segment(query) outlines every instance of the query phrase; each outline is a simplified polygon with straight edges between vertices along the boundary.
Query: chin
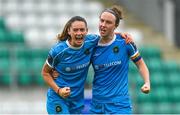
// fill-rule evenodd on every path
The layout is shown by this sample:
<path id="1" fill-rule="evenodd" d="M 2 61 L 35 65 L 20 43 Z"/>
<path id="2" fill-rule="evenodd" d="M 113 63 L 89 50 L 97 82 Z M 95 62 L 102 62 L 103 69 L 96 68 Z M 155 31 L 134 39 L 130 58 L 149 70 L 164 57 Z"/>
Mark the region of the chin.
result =
<path id="1" fill-rule="evenodd" d="M 78 47 L 82 45 L 84 43 L 82 42 L 80 43 L 75 44 L 78 46 Z"/>
<path id="2" fill-rule="evenodd" d="M 99 34 L 103 37 L 107 35 L 105 33 L 101 33 Z"/>
<path id="3" fill-rule="evenodd" d="M 106 35 L 102 34 L 101 36 L 102 38 L 106 37 Z"/>

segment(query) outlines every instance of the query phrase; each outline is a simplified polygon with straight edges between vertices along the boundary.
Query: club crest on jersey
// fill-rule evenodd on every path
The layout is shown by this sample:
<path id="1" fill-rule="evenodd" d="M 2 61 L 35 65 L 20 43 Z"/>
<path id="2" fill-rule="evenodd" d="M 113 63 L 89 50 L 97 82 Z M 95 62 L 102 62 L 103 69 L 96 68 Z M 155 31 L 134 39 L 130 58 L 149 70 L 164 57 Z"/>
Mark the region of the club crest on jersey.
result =
<path id="1" fill-rule="evenodd" d="M 84 54 L 89 55 L 90 53 L 89 49 L 86 49 L 84 52 Z"/>
<path id="2" fill-rule="evenodd" d="M 56 108 L 56 112 L 61 112 L 62 110 L 61 106 L 57 105 Z"/>
<path id="3" fill-rule="evenodd" d="M 119 51 L 119 47 L 117 46 L 116 45 L 113 49 L 114 54 L 115 53 L 118 53 Z"/>

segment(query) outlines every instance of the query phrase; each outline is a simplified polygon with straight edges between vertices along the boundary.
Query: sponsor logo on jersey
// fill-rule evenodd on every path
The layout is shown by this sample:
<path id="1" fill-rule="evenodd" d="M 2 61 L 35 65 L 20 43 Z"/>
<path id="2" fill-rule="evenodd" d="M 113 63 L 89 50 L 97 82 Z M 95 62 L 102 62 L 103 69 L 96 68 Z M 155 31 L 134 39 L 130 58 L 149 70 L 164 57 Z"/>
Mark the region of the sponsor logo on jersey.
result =
<path id="1" fill-rule="evenodd" d="M 78 65 L 74 67 L 66 67 L 65 70 L 66 71 L 68 72 L 78 70 L 85 68 L 89 65 L 90 62 L 86 62 L 88 63 L 83 63 L 85 64 Z"/>
<path id="2" fill-rule="evenodd" d="M 96 65 L 94 66 L 96 70 L 101 68 L 114 66 L 122 64 L 121 63 L 121 61 L 113 61 L 115 62 L 111 62 L 106 64 Z"/>
<path id="3" fill-rule="evenodd" d="M 70 67 L 66 67 L 65 70 L 66 71 L 68 72 L 72 70 L 71 69 Z"/>

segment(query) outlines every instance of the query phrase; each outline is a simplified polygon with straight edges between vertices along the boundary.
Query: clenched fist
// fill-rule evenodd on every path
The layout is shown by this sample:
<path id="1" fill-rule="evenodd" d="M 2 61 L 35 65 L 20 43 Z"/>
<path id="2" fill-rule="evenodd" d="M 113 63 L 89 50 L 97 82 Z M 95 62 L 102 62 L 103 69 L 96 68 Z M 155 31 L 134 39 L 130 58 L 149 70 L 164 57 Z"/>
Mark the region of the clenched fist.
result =
<path id="1" fill-rule="evenodd" d="M 150 84 L 149 83 L 145 83 L 141 88 L 141 91 L 146 94 L 148 94 L 150 91 Z"/>
<path id="2" fill-rule="evenodd" d="M 65 88 L 60 88 L 58 92 L 58 93 L 62 98 L 66 98 L 70 95 L 71 89 L 70 91 L 70 87 L 63 87 Z"/>

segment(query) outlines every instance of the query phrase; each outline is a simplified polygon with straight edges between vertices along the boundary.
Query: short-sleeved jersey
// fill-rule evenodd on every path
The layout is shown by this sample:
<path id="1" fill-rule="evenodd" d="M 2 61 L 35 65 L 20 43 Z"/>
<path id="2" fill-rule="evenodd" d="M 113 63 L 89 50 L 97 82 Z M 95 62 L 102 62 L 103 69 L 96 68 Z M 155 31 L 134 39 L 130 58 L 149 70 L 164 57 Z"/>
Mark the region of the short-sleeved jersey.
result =
<path id="1" fill-rule="evenodd" d="M 58 71 L 60 75 L 58 77 L 55 81 L 58 86 L 62 88 L 63 87 L 70 87 L 71 89 L 71 93 L 68 99 L 79 99 L 84 98 L 84 84 L 87 76 L 88 68 L 90 64 L 90 59 L 92 55 L 92 53 L 94 49 L 97 44 L 99 37 L 99 36 L 90 34 L 92 35 L 87 35 L 85 38 L 84 44 L 81 47 L 77 48 L 71 46 L 68 41 L 59 42 L 53 46 L 49 52 L 48 58 L 46 62 L 48 65 Z M 59 98 L 59 96 L 54 93 L 50 93 L 55 97 L 52 98 Z M 54 91 L 50 88 L 51 91 L 48 92 L 54 92 Z"/>
<path id="2" fill-rule="evenodd" d="M 114 39 L 110 42 L 112 43 L 104 44 L 100 44 L 99 42 L 92 56 L 92 62 L 95 73 L 94 76 L 92 93 L 93 97 L 93 100 L 99 102 L 103 103 L 112 102 L 122 102 L 122 104 L 126 104 L 130 105 L 130 103 L 128 91 L 128 72 L 129 60 L 130 58 L 135 62 L 139 60 L 141 58 L 138 51 L 136 47 L 133 43 L 127 44 L 126 44 L 124 39 L 118 34 L 114 34 Z"/>

